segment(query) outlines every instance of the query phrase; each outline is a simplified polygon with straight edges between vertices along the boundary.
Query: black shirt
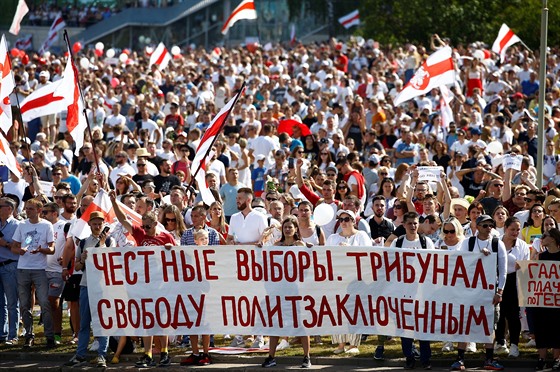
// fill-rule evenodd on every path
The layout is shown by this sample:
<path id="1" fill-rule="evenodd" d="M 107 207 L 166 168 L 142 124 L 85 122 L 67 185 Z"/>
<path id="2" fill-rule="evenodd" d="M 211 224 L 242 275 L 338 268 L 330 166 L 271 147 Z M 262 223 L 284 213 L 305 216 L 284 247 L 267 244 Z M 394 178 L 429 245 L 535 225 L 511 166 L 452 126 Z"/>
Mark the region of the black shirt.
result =
<path id="1" fill-rule="evenodd" d="M 179 178 L 174 175 L 172 175 L 166 176 L 158 175 L 154 177 L 155 193 L 157 193 L 162 192 L 166 194 L 170 194 L 170 191 L 173 186 L 180 186 L 181 184 Z"/>
<path id="2" fill-rule="evenodd" d="M 371 232 L 371 238 L 376 239 L 382 237 L 386 239 L 395 231 L 395 227 L 393 223 L 386 218 L 383 218 L 383 220 L 379 225 L 373 216 L 369 221 Z"/>

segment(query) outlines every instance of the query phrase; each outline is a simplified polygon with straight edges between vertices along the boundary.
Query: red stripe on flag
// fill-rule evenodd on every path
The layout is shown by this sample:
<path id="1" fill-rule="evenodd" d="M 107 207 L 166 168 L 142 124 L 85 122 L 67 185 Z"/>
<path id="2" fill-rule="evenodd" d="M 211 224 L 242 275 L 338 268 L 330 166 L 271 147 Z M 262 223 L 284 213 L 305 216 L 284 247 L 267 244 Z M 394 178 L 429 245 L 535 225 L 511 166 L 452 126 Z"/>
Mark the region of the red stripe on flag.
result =
<path id="1" fill-rule="evenodd" d="M 202 138 L 199 144 L 198 149 L 200 149 L 202 144 L 204 144 L 208 139 L 218 135 L 218 133 L 222 130 L 224 123 L 225 125 L 225 120 L 229 113 L 229 111 L 225 111 L 221 116 L 217 118 L 213 125 L 212 125 L 207 129 Z M 204 159 L 203 162 L 204 164 Z"/>
<path id="2" fill-rule="evenodd" d="M 503 50 L 503 49 L 515 34 L 514 33 L 511 29 L 504 35 L 504 36 L 500 41 L 499 46 L 500 44 L 500 51 Z"/>
<path id="3" fill-rule="evenodd" d="M 444 60 L 429 66 L 425 65 L 424 66 L 424 70 L 428 72 L 430 75 L 430 77 L 433 77 L 454 69 L 453 62 L 454 61 L 450 58 L 445 60 Z"/>
<path id="4" fill-rule="evenodd" d="M 51 30 L 53 30 L 57 28 L 60 24 L 64 22 L 63 18 L 61 17 L 57 17 L 57 18 L 51 27 Z"/>
<path id="5" fill-rule="evenodd" d="M 343 22 L 342 25 L 344 25 L 344 26 L 356 20 L 359 20 L 359 13 L 357 14 L 353 17 Z"/>
<path id="6" fill-rule="evenodd" d="M 21 112 L 24 113 L 30 110 L 38 108 L 46 105 L 52 102 L 64 100 L 64 97 L 56 97 L 54 96 L 54 92 L 52 92 L 47 95 L 38 98 L 31 101 L 25 103 L 21 108 Z"/>
<path id="7" fill-rule="evenodd" d="M 254 2 L 247 2 L 240 7 L 234 10 L 234 12 L 229 16 L 222 29 L 222 32 L 227 28 L 230 22 L 236 15 L 242 11 L 247 10 L 255 10 L 256 12 Z"/>
<path id="8" fill-rule="evenodd" d="M 161 65 L 167 53 L 168 53 L 166 49 L 164 47 L 163 51 L 155 62 L 154 64 Z"/>

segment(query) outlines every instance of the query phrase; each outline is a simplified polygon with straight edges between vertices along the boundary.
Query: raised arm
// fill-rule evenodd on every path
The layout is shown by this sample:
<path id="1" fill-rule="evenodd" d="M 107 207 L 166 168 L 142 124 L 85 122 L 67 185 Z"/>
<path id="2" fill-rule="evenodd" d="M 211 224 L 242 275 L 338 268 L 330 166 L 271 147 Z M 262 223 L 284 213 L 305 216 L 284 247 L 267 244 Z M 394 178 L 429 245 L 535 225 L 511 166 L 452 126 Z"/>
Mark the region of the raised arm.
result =
<path id="1" fill-rule="evenodd" d="M 117 202 L 116 196 L 116 192 L 112 189 L 109 193 L 109 196 L 116 216 L 118 220 L 131 235 L 133 231 L 133 227 L 126 217 L 125 213 L 122 210 Z"/>

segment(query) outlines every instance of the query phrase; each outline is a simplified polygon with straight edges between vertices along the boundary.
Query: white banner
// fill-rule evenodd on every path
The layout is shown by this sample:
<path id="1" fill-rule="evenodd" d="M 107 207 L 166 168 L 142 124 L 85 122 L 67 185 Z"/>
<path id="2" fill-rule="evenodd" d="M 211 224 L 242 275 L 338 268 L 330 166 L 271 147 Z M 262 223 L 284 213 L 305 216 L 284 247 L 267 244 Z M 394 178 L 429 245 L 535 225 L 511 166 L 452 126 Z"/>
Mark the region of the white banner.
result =
<path id="1" fill-rule="evenodd" d="M 511 155 L 504 155 L 502 162 L 504 171 L 511 168 L 515 170 L 521 170 L 521 164 L 523 159 L 523 155 L 515 155 L 509 154 Z"/>
<path id="2" fill-rule="evenodd" d="M 242 246 L 190 247 L 166 249 L 159 247 L 115 248 L 91 248 L 86 262 L 89 300 L 92 311 L 94 336 L 124 335 L 133 336 L 191 334 L 257 334 L 287 336 L 356 333 L 411 337 L 422 340 L 476 342 L 484 343 L 492 341 L 494 311 L 492 305 L 496 276 L 496 257 L 469 252 L 413 250 L 377 247 L 272 247 L 258 248 Z"/>
<path id="3" fill-rule="evenodd" d="M 41 187 L 43 194 L 48 197 L 50 198 L 54 195 L 52 195 L 53 187 L 53 182 L 47 181 L 39 180 L 39 183 Z"/>
<path id="4" fill-rule="evenodd" d="M 518 298 L 520 306 L 533 307 L 560 308 L 560 263 L 556 261 L 518 261 L 520 268 L 517 272 L 517 278 Z"/>
<path id="5" fill-rule="evenodd" d="M 418 181 L 423 181 L 434 182 L 438 183 L 441 182 L 441 178 L 442 168 L 438 166 L 422 166 L 418 167 Z"/>

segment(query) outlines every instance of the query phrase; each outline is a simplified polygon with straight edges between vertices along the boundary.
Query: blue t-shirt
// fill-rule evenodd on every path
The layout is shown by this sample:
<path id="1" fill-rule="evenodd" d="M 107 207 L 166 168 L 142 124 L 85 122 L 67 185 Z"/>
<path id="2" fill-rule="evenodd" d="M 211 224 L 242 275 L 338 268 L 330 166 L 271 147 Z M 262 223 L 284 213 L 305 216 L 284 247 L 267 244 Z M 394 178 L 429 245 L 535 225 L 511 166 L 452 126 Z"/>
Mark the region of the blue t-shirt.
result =
<path id="1" fill-rule="evenodd" d="M 259 168 L 261 167 L 253 169 L 251 178 L 254 182 L 253 191 L 264 191 L 265 187 L 265 178 L 266 168 Z"/>
<path id="2" fill-rule="evenodd" d="M 397 151 L 398 153 L 402 153 L 404 151 L 413 151 L 417 150 L 417 146 L 416 145 L 411 143 L 412 144 L 407 145 L 407 144 L 403 142 L 397 147 Z M 412 157 L 400 158 L 396 159 L 396 161 L 395 165 L 397 166 L 403 163 L 405 163 L 411 165 L 414 163 L 414 156 L 410 156 Z"/>

